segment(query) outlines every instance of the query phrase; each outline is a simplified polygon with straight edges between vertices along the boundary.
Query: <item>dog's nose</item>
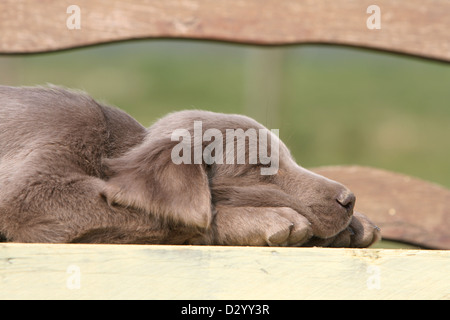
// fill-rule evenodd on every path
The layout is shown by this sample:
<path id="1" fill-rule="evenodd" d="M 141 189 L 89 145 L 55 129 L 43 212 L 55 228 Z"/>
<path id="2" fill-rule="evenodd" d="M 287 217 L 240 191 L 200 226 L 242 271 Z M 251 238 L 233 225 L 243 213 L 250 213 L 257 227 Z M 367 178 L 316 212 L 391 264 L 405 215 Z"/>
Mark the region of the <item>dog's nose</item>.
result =
<path id="1" fill-rule="evenodd" d="M 352 213 L 355 204 L 356 198 L 355 196 L 350 190 L 346 189 L 345 190 L 341 192 L 338 196 L 336 200 L 341 206 L 345 208 L 348 213 Z"/>

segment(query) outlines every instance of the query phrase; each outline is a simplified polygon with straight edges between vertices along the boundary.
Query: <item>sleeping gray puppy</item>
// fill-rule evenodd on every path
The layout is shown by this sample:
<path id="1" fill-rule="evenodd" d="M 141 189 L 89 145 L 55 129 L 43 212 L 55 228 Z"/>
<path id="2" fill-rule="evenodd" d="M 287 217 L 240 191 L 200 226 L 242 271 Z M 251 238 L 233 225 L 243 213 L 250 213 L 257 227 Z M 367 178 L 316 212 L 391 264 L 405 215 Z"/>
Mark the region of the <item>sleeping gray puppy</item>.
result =
<path id="1" fill-rule="evenodd" d="M 56 87 L 44 88 L 39 87 L 21 88 L 0 86 L 0 230 L 3 240 L 13 242 L 45 242 L 193 244 L 306 246 L 314 245 L 333 246 L 367 247 L 380 238 L 380 231 L 363 214 L 353 212 L 355 197 L 345 186 L 308 171 L 296 164 L 285 145 L 269 130 L 249 117 L 200 111 L 185 111 L 169 114 L 147 129 L 121 110 L 100 104 L 85 94 Z M 249 136 L 243 150 L 242 146 L 225 150 L 226 161 L 218 161 L 219 149 L 207 151 L 213 140 L 226 148 L 238 142 L 233 139 L 226 139 L 226 133 L 239 128 L 246 132 L 251 129 L 260 134 L 253 145 Z M 261 174 L 271 166 L 259 155 L 251 161 L 252 148 L 267 148 L 267 155 L 277 155 L 276 167 L 271 174 Z M 201 123 L 200 135 L 213 132 L 215 138 L 183 140 L 181 135 L 174 138 L 174 132 L 195 135 L 195 123 Z M 209 154 L 210 159 L 196 157 L 199 150 L 201 155 Z M 241 151 L 246 152 L 243 159 L 237 159 Z M 218 141 L 218 134 L 223 134 L 223 141 Z"/>

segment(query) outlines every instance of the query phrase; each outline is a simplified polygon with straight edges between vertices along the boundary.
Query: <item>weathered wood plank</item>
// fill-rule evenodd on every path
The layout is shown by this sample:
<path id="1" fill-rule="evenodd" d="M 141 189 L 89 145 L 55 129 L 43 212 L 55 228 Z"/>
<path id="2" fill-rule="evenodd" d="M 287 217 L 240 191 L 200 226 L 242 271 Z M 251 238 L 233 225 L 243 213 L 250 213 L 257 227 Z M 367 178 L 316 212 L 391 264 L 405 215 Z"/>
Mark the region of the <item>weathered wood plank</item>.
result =
<path id="1" fill-rule="evenodd" d="M 113 41 L 142 38 L 181 38 L 204 39 L 261 44 L 328 43 L 374 48 L 450 61 L 450 40 L 448 36 L 450 4 L 449 0 L 377 0 L 376 4 L 381 10 L 381 29 L 368 29 L 367 22 L 372 13 L 367 13 L 368 7 L 374 4 L 373 0 L 283 0 L 229 0 L 225 1 L 207 0 L 76 0 L 49 0 L 44 2 L 31 0 L 2 0 L 0 4 L 0 53 L 23 53 L 56 50 Z M 73 12 L 66 9 L 74 3 L 80 8 L 80 29 L 68 29 L 67 24 L 74 27 Z"/>
<path id="2" fill-rule="evenodd" d="M 179 246 L 91 245 L 5 244 L 0 244 L 0 299 L 249 299 L 450 299 L 450 251 L 357 249 L 307 248 Z"/>
<path id="3" fill-rule="evenodd" d="M 335 166 L 331 167 L 314 168 L 313 171 L 334 180 L 341 182 L 352 190 L 357 198 L 355 209 L 365 214 L 376 224 L 381 228 L 383 238 L 415 244 L 425 247 L 440 249 L 450 249 L 450 190 L 435 184 L 401 174 L 374 168 L 355 166 Z"/>

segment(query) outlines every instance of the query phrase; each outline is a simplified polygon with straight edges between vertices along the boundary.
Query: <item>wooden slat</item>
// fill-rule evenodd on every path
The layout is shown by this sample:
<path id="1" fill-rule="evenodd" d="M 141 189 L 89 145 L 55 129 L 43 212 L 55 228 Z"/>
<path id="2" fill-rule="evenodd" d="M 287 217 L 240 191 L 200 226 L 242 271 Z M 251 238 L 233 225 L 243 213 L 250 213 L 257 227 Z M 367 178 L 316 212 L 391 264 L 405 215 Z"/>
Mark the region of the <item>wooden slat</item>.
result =
<path id="1" fill-rule="evenodd" d="M 302 248 L 246 247 L 94 245 L 0 244 L 0 299 L 244 299 L 450 299 L 450 251 L 357 249 Z"/>
<path id="2" fill-rule="evenodd" d="M 381 30 L 368 30 L 366 22 L 369 16 L 366 9 L 375 3 L 371 0 L 282 0 L 229 0 L 225 1 L 209 0 L 89 0 L 50 0 L 46 1 L 24 0 L 1 0 L 0 5 L 0 53 L 20 53 L 50 51 L 113 41 L 142 38 L 181 38 L 204 39 L 261 44 L 328 43 L 374 48 L 450 61 L 450 39 L 448 35 L 450 24 L 448 17 L 450 10 L 450 0 L 379 0 L 375 2 L 381 10 Z M 69 30 L 65 24 L 70 15 L 65 11 L 73 3 L 81 8 L 81 29 Z"/>
<path id="3" fill-rule="evenodd" d="M 441 249 L 450 249 L 450 190 L 435 184 L 401 174 L 373 168 L 354 166 L 336 166 L 311 169 L 315 172 L 342 183 L 351 189 L 355 194 L 357 199 L 355 209 L 365 214 L 381 228 L 383 238 L 421 245 L 425 247 Z"/>

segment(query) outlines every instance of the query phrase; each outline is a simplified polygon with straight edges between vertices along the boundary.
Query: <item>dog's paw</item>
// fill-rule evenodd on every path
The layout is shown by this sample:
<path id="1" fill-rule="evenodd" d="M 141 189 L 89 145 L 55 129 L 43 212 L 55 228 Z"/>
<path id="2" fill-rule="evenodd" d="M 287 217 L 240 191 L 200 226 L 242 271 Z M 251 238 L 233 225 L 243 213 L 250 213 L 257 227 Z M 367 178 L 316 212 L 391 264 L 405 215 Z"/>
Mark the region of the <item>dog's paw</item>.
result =
<path id="1" fill-rule="evenodd" d="M 350 237 L 350 247 L 359 248 L 364 248 L 370 246 L 381 239 L 381 232 L 379 227 L 374 224 L 364 215 L 360 213 L 355 211 L 351 222 L 348 228 L 349 228 L 352 233 Z"/>
<path id="2" fill-rule="evenodd" d="M 273 208 L 263 208 L 267 210 L 266 214 L 272 215 L 269 219 L 273 222 L 267 228 L 263 228 L 262 232 L 265 236 L 266 243 L 271 246 L 299 246 L 311 238 L 312 234 L 311 224 L 307 219 L 291 208 L 285 207 L 278 207 Z"/>
<path id="3" fill-rule="evenodd" d="M 286 207 L 217 207 L 212 229 L 210 234 L 206 237 L 206 244 L 233 245 L 264 246 L 299 246 L 308 240 L 312 235 L 312 229 L 309 221 L 294 210 Z"/>
<path id="4" fill-rule="evenodd" d="M 314 237 L 304 245 L 307 246 L 332 247 L 364 248 L 369 246 L 381 239 L 381 233 L 379 228 L 374 224 L 364 215 L 355 211 L 348 227 L 335 236 L 327 239 L 323 239 Z"/>

